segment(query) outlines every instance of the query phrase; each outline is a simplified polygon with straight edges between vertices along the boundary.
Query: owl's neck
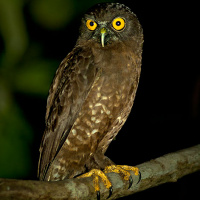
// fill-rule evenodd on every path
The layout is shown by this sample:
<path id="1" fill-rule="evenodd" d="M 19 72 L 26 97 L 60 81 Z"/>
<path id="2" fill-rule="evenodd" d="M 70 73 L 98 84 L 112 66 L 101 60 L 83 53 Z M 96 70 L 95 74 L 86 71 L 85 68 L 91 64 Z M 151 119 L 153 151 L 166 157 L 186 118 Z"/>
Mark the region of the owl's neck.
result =
<path id="1" fill-rule="evenodd" d="M 102 48 L 100 44 L 89 41 L 82 45 L 81 42 L 77 43 L 76 47 L 80 48 L 84 51 L 91 55 L 93 57 L 93 61 L 96 67 L 98 68 L 102 68 L 105 72 L 113 74 L 114 73 L 131 73 L 136 69 L 134 69 L 136 65 L 139 66 L 141 65 L 141 59 L 142 45 L 136 42 L 132 41 L 130 43 L 120 42 L 119 42 L 115 44 L 109 44 Z"/>

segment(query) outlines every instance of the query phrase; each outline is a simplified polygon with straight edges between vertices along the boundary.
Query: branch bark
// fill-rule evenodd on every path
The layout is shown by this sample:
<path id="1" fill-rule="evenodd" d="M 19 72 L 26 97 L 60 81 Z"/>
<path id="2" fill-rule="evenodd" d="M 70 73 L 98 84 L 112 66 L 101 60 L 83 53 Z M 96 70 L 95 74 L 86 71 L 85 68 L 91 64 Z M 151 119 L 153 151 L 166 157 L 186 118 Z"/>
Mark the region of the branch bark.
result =
<path id="1" fill-rule="evenodd" d="M 110 199 L 114 199 L 125 196 L 154 187 L 167 182 L 176 182 L 180 178 L 186 175 L 194 172 L 200 170 L 200 145 L 199 145 L 186 149 L 173 153 L 168 154 L 145 163 L 138 165 L 139 168 L 142 175 L 142 178 L 139 184 L 136 184 L 139 178 L 132 173 L 134 183 L 130 189 L 128 189 L 128 183 L 122 180 L 122 179 L 118 174 L 112 173 L 107 174 L 113 185 L 113 193 Z M 73 200 L 77 199 L 81 200 L 92 199 L 96 199 L 96 195 L 94 191 L 92 178 L 86 178 L 82 179 L 70 179 L 63 181 L 54 182 L 50 182 L 26 180 L 0 179 L 0 199 L 4 200 L 13 199 L 19 200 L 32 199 L 32 200 L 39 199 L 43 200 L 46 199 L 58 200 L 68 199 Z M 101 199 L 106 199 L 108 196 L 108 191 L 101 182 L 100 186 L 101 188 Z"/>

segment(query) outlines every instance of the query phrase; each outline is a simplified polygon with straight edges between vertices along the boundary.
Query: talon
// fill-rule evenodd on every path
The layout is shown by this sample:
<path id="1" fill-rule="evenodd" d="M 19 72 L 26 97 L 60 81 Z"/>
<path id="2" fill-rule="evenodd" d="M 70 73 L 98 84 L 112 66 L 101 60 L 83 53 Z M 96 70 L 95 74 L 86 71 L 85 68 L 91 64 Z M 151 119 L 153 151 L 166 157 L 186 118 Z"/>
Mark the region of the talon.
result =
<path id="1" fill-rule="evenodd" d="M 130 189 L 133 183 L 133 180 L 131 175 L 130 174 L 129 181 L 129 185 L 128 189 Z"/>
<path id="2" fill-rule="evenodd" d="M 111 197 L 110 196 L 112 195 L 113 190 L 112 185 L 109 189 L 109 197 L 108 195 L 107 199 Z"/>
<path id="3" fill-rule="evenodd" d="M 141 180 L 141 172 L 139 170 L 139 179 L 137 183 L 138 184 Z"/>
<path id="4" fill-rule="evenodd" d="M 100 191 L 95 192 L 97 193 L 97 200 L 100 200 Z"/>
<path id="5" fill-rule="evenodd" d="M 93 183 L 95 191 L 97 195 L 97 200 L 100 200 L 100 193 L 99 178 L 99 176 L 108 190 L 109 188 L 109 195 L 108 199 L 112 194 L 112 185 L 108 178 L 105 174 L 105 173 L 98 169 L 92 169 L 92 170 L 78 177 L 78 178 L 82 178 L 89 177 L 93 176 Z"/>

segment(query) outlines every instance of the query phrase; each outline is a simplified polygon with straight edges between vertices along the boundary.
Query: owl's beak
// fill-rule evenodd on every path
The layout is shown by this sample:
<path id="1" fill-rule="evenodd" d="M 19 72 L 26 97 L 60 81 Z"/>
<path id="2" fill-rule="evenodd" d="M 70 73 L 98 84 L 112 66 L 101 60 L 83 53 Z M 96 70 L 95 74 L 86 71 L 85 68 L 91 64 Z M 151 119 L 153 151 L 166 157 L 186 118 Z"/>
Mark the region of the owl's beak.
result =
<path id="1" fill-rule="evenodd" d="M 105 37 L 106 33 L 106 29 L 104 28 L 102 28 L 100 32 L 101 32 L 101 42 L 103 48 L 104 46 Z"/>

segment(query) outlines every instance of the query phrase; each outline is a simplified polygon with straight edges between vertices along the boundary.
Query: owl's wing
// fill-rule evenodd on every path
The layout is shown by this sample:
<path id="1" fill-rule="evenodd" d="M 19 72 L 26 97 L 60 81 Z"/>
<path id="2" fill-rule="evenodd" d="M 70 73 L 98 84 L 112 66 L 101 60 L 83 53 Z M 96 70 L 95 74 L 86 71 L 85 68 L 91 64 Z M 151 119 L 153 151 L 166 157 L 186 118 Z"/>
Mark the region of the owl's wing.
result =
<path id="1" fill-rule="evenodd" d="M 83 103 L 87 96 L 97 76 L 98 69 L 96 69 L 93 63 L 92 54 L 90 51 L 85 51 L 78 47 L 73 49 L 62 62 L 59 67 L 57 71 L 49 92 L 49 95 L 47 101 L 46 118 L 45 116 L 46 128 L 42 140 L 40 147 L 40 156 L 38 166 L 38 175 L 40 179 L 44 179 L 46 173 L 50 164 L 53 160 L 59 151 L 67 137 L 78 115 Z"/>

